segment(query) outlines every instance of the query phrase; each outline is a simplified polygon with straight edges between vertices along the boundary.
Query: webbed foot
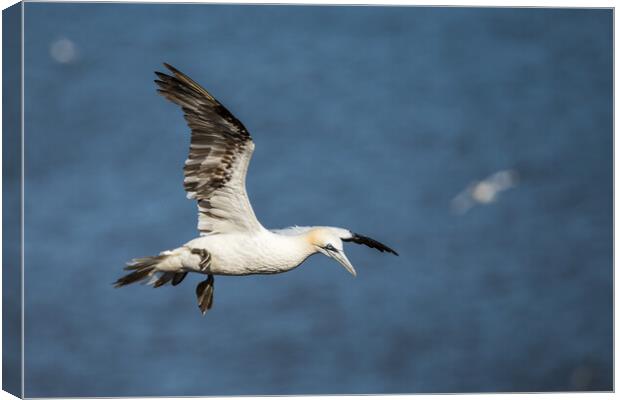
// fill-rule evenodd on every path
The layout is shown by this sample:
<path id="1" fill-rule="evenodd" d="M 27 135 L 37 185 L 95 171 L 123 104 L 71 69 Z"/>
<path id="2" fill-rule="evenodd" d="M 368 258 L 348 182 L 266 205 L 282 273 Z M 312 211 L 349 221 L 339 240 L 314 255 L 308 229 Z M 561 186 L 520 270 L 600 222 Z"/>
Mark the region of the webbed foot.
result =
<path id="1" fill-rule="evenodd" d="M 203 317 L 209 309 L 211 309 L 213 303 L 214 285 L 214 279 L 213 275 L 208 275 L 208 277 L 206 280 L 199 283 L 196 288 L 196 292 L 198 304 L 199 309 L 200 309 Z"/>

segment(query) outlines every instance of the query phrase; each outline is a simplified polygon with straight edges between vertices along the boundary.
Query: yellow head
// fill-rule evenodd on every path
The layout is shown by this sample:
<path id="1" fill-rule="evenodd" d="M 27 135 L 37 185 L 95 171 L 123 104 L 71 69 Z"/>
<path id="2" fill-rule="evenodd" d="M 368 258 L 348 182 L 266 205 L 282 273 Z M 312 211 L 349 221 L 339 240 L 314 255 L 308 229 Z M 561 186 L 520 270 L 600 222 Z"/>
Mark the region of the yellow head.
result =
<path id="1" fill-rule="evenodd" d="M 317 227 L 308 231 L 306 235 L 306 239 L 311 246 L 313 246 L 316 251 L 336 260 L 350 273 L 354 276 L 356 276 L 356 271 L 346 256 L 343 250 L 343 245 L 341 237 L 347 237 L 352 234 L 347 230 L 339 228 L 327 227 Z"/>

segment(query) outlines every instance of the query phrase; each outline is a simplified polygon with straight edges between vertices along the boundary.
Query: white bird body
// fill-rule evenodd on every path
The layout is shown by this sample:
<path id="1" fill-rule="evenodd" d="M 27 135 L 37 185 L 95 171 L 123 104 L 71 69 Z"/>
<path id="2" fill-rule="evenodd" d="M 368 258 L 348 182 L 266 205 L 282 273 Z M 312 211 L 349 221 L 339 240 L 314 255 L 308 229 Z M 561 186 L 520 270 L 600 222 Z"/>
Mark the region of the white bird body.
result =
<path id="1" fill-rule="evenodd" d="M 170 283 L 175 286 L 182 282 L 189 272 L 204 274 L 209 277 L 197 286 L 198 305 L 203 314 L 212 307 L 214 275 L 233 275 L 274 274 L 288 271 L 300 265 L 310 256 L 318 252 L 336 260 L 355 277 L 356 272 L 344 253 L 342 241 L 349 241 L 396 254 L 394 250 L 372 239 L 342 228 L 328 227 L 293 227 L 281 230 L 267 230 L 258 221 L 253 211 L 245 189 L 245 179 L 250 160 L 255 146 L 246 128 L 220 103 L 203 88 L 187 76 L 166 63 L 173 76 L 157 72 L 159 91 L 162 95 L 182 108 L 192 133 L 189 156 L 184 165 L 184 185 L 188 198 L 198 200 L 198 228 L 202 235 L 173 250 L 165 251 L 156 256 L 133 259 L 125 268 L 132 272 L 118 279 L 114 285 L 118 287 L 149 279 L 155 288 Z"/>
<path id="2" fill-rule="evenodd" d="M 254 232 L 239 232 L 201 236 L 190 241 L 175 250 L 160 253 L 168 257 L 156 267 L 161 271 L 172 272 L 194 272 L 217 275 L 235 275 L 272 274 L 286 272 L 300 265 L 310 256 L 319 251 L 312 243 L 314 237 L 327 234 L 326 231 L 333 230 L 346 235 L 348 231 L 343 229 L 327 227 L 292 227 L 287 229 L 271 231 L 263 228 Z M 192 253 L 190 249 L 203 249 L 210 255 L 209 265 L 203 270 L 200 266 L 201 258 L 199 254 Z"/>
<path id="3" fill-rule="evenodd" d="M 201 236 L 185 244 L 184 247 L 204 249 L 211 255 L 211 262 L 205 273 L 222 275 L 274 274 L 288 271 L 298 266 L 308 257 L 316 252 L 314 248 L 307 240 L 305 235 L 289 236 L 278 234 L 265 229 L 254 232 L 243 232 Z M 200 258 L 194 255 L 188 268 L 200 272 L 199 264 Z"/>

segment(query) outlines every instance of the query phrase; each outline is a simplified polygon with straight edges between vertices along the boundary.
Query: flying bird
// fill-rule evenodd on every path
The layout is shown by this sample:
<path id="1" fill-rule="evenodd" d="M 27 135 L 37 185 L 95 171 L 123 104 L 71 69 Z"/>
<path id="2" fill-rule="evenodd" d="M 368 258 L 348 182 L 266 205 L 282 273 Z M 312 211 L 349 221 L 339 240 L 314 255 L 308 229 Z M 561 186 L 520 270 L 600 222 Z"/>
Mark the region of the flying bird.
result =
<path id="1" fill-rule="evenodd" d="M 162 252 L 158 255 L 133 259 L 123 268 L 129 272 L 114 283 L 116 288 L 137 282 L 147 282 L 157 288 L 169 283 L 175 286 L 181 283 L 190 271 L 208 276 L 196 286 L 198 306 L 203 315 L 213 306 L 214 275 L 241 275 L 282 273 L 297 267 L 313 254 L 320 253 L 337 261 L 355 277 L 357 272 L 344 253 L 343 242 L 362 244 L 380 251 L 398 255 L 393 249 L 375 240 L 343 228 L 323 226 L 303 227 L 296 226 L 278 230 L 268 230 L 257 220 L 247 195 L 245 185 L 246 173 L 255 146 L 250 134 L 243 124 L 206 90 L 186 75 L 170 65 L 164 63 L 170 74 L 156 72 L 157 91 L 167 99 L 181 107 L 191 132 L 190 154 L 184 164 L 184 185 L 188 199 L 196 199 L 198 208 L 198 228 L 200 236 L 175 249 Z"/>

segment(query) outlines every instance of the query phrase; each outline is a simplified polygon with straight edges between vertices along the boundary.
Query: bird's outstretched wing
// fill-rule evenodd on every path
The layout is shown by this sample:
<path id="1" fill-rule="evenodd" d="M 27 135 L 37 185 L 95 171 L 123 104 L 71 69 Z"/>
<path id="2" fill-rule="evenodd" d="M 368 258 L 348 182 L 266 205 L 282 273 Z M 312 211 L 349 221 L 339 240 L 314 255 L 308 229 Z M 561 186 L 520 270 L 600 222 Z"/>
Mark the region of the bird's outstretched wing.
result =
<path id="1" fill-rule="evenodd" d="M 184 167 L 184 185 L 188 198 L 197 199 L 199 214 L 198 230 L 203 234 L 259 230 L 261 225 L 256 218 L 246 193 L 245 184 L 246 173 L 254 148 L 254 144 L 247 129 L 227 109 L 202 87 L 184 74 L 168 64 L 163 64 L 171 71 L 172 75 L 156 72 L 159 93 L 182 108 L 186 120 L 191 130 L 191 141 L 189 155 Z"/>

